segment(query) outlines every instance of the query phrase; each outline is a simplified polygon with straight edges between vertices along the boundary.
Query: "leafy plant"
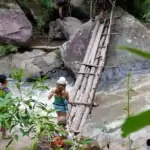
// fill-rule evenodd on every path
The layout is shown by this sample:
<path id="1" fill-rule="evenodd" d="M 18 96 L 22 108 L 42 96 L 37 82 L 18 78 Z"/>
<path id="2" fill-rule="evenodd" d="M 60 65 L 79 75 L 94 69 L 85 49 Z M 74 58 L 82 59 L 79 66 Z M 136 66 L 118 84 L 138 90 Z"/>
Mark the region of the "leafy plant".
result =
<path id="1" fill-rule="evenodd" d="M 10 44 L 1 44 L 0 47 L 0 57 L 4 56 L 10 53 L 17 52 L 18 50 L 19 49 L 15 46 Z"/>
<path id="2" fill-rule="evenodd" d="M 66 144 L 68 144 L 72 147 L 69 148 L 69 150 L 84 150 L 84 145 L 87 145 L 92 143 L 93 141 L 93 139 L 89 138 L 81 139 L 80 137 L 74 136 L 73 140 L 72 141 L 70 140 L 64 140 L 65 145 Z"/>
<path id="3" fill-rule="evenodd" d="M 121 130 L 122 128 L 122 136 L 125 137 L 126 137 L 132 133 L 137 131 L 149 125 L 150 125 L 150 121 L 149 117 L 150 113 L 150 110 L 148 110 L 143 112 L 142 112 L 136 115 L 129 115 L 128 117 L 123 124 Z M 150 54 L 142 50 L 134 48 L 126 47 L 119 47 L 123 50 L 126 50 L 132 53 L 145 58 L 148 59 L 150 59 Z"/>
<path id="4" fill-rule="evenodd" d="M 134 90 L 132 89 L 130 83 L 131 79 L 129 78 L 131 78 L 131 74 L 129 73 L 127 76 L 127 103 L 124 109 L 126 111 L 127 115 L 128 118 L 130 115 L 130 101 L 131 99 L 130 92 Z M 129 150 L 131 150 L 131 147 L 132 141 L 130 137 L 130 134 L 128 137 L 128 142 Z"/>
<path id="5" fill-rule="evenodd" d="M 18 141 L 20 137 L 18 133 L 15 129 L 16 127 L 20 129 L 21 136 L 28 136 L 32 137 L 33 141 L 30 150 L 36 150 L 38 141 L 42 137 L 48 137 L 49 142 L 54 140 L 53 139 L 53 134 L 55 133 L 67 136 L 67 132 L 61 127 L 57 125 L 54 121 L 55 118 L 51 114 L 55 111 L 46 107 L 48 106 L 34 98 L 35 94 L 34 90 L 39 90 L 42 92 L 49 89 L 48 88 L 45 84 L 45 81 L 46 77 L 42 78 L 39 78 L 33 85 L 31 89 L 27 94 L 25 97 L 22 93 L 21 81 L 24 74 L 22 69 L 18 70 L 14 70 L 12 73 L 12 78 L 16 80 L 16 86 L 20 94 L 19 96 L 14 96 L 10 93 L 6 95 L 5 94 L 0 92 L 0 122 L 3 127 L 7 129 L 11 133 L 12 137 L 8 143 L 6 147 L 6 148 L 10 148 L 9 147 L 14 140 Z M 83 145 L 88 144 L 93 140 L 91 139 L 86 138 L 88 139 L 81 140 L 76 137 L 73 138 L 75 139 L 68 141 L 70 140 L 65 140 L 64 143 L 68 144 L 71 146 L 70 150 L 73 149 L 78 150 L 82 150 Z M 61 147 L 56 149 L 61 150 Z"/>
<path id="6" fill-rule="evenodd" d="M 19 139 L 19 135 L 18 134 L 14 129 L 18 126 L 20 131 L 23 137 L 24 136 L 28 136 L 32 134 L 34 139 L 32 146 L 34 150 L 36 146 L 40 136 L 43 134 L 47 136 L 49 136 L 55 132 L 65 132 L 53 121 L 55 117 L 52 117 L 53 110 L 48 110 L 47 105 L 41 102 L 39 102 L 35 99 L 34 98 L 35 95 L 33 94 L 36 89 L 41 90 L 41 92 L 48 89 L 48 87 L 44 85 L 45 78 L 39 79 L 35 82 L 32 88 L 29 92 L 25 98 L 22 94 L 21 83 L 21 79 L 23 75 L 23 72 L 24 71 L 20 70 L 16 72 L 14 71 L 12 75 L 12 76 L 16 81 L 16 86 L 19 91 L 20 95 L 21 96 L 12 96 L 12 94 L 2 95 L 0 95 L 0 122 L 3 127 L 7 129 L 12 133 L 12 137 L 9 142 L 7 146 L 7 148 L 11 144 L 13 140 L 17 140 Z"/>
<path id="7" fill-rule="evenodd" d="M 39 16 L 38 15 L 36 19 L 37 23 L 37 30 L 39 30 L 44 26 L 46 21 L 50 16 L 52 12 L 52 10 L 54 6 L 54 1 L 52 0 L 34 0 L 35 4 L 41 4 L 43 8 L 42 14 Z"/>
<path id="8" fill-rule="evenodd" d="M 122 50 L 128 51 L 141 57 L 144 57 L 146 59 L 150 59 L 150 53 L 146 51 L 140 50 L 142 49 L 133 48 L 126 46 L 120 46 L 119 49 Z"/>

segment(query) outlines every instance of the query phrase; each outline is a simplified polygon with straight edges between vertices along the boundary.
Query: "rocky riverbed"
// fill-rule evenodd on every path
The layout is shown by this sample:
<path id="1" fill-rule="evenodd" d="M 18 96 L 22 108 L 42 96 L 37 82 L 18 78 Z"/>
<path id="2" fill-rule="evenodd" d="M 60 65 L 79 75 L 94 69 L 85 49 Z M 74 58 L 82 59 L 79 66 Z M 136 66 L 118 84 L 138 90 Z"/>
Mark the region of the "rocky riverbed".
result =
<path id="1" fill-rule="evenodd" d="M 106 137 L 102 131 L 100 126 L 103 124 L 104 120 L 107 120 L 110 131 L 109 137 L 111 142 L 114 147 L 114 150 L 119 149 L 127 149 L 123 146 L 126 140 L 121 138 L 119 128 L 125 116 L 123 108 L 124 107 L 125 91 L 125 82 L 124 80 L 129 71 L 132 73 L 133 83 L 136 93 L 133 93 L 133 100 L 131 103 L 132 110 L 136 113 L 141 110 L 149 108 L 149 88 L 150 68 L 149 70 L 150 61 L 143 59 L 124 51 L 119 51 L 119 46 L 122 45 L 131 46 L 148 50 L 150 49 L 150 31 L 141 22 L 118 6 L 115 11 L 115 16 L 117 16 L 113 23 L 112 32 L 117 34 L 112 35 L 107 56 L 106 66 L 103 73 L 101 80 L 97 89 L 96 102 L 100 104 L 100 107 L 94 109 L 92 115 L 91 120 L 88 121 L 84 129 L 83 134 L 92 137 L 94 137 L 106 146 Z M 27 75 L 27 79 L 31 80 L 41 75 L 41 72 L 48 75 L 50 80 L 54 79 L 53 84 L 60 75 L 66 76 L 70 84 L 75 80 L 76 74 L 80 67 L 79 63 L 83 60 L 92 30 L 94 24 L 90 21 L 84 23 L 76 18 L 72 17 L 68 17 L 65 21 L 57 20 L 50 23 L 49 37 L 55 39 L 62 39 L 66 42 L 61 43 L 59 48 L 50 50 L 38 49 L 34 49 L 31 51 L 17 52 L 19 53 L 12 54 L 0 59 L 0 73 L 10 73 L 13 68 L 20 68 L 24 69 Z M 8 12 L 4 9 L 0 10 L 4 15 L 0 15 L 0 37 L 1 41 L 23 44 L 31 40 L 32 32 L 32 26 L 23 14 L 16 8 Z M 145 129 L 135 134 L 132 137 L 134 141 L 133 147 L 137 146 L 143 149 L 143 147 L 145 140 L 149 134 L 149 129 Z M 14 149 L 24 148 L 27 142 L 32 142 L 27 138 L 22 138 L 18 143 L 14 144 Z M 10 27 L 8 31 L 2 32 L 6 24 L 10 25 L 10 20 L 14 22 L 11 29 Z M 0 146 L 2 149 L 6 142 L 1 139 Z M 47 93 L 43 93 L 41 100 L 46 101 L 43 97 L 47 97 Z M 52 82 L 48 81 L 47 81 L 53 86 Z M 9 87 L 13 89 L 12 85 Z"/>

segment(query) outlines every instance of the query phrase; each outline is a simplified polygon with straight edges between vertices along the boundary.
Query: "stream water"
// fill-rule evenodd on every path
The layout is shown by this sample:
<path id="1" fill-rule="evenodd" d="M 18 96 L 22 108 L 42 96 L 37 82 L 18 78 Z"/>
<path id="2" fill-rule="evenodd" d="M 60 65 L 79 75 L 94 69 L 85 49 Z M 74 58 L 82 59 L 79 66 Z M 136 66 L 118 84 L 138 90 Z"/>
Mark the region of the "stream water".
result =
<path id="1" fill-rule="evenodd" d="M 116 140 L 121 138 L 120 126 L 122 123 L 126 115 L 124 109 L 125 106 L 127 102 L 127 96 L 126 94 L 127 90 L 126 86 L 127 86 L 126 76 L 125 75 L 119 80 L 115 80 L 113 77 L 114 82 L 110 80 L 104 81 L 105 86 L 101 85 L 99 85 L 99 91 L 101 88 L 101 91 L 97 93 L 95 98 L 96 102 L 100 105 L 95 109 L 93 109 L 92 116 L 87 122 L 84 130 L 83 131 L 84 134 L 93 137 L 101 136 L 99 137 L 102 141 L 101 130 L 105 120 L 107 123 L 108 130 L 108 134 L 114 141 L 114 134 Z M 137 113 L 146 109 L 149 109 L 150 105 L 150 70 L 147 65 L 146 70 L 139 69 L 139 71 L 134 72 L 132 71 L 131 81 L 131 85 L 132 87 L 135 91 L 130 94 L 132 98 L 130 103 L 130 107 L 131 113 Z M 44 103 L 48 104 L 48 108 L 52 108 L 52 105 L 53 99 L 49 102 L 47 98 L 49 91 L 49 90 L 42 92 L 38 90 L 36 91 L 35 92 L 35 99 Z M 136 133 L 132 136 L 133 141 L 139 138 L 144 137 L 150 134 L 150 132 L 149 128 L 146 128 Z M 15 85 L 15 81 L 11 79 L 9 79 L 9 86 L 13 94 L 18 95 L 19 95 L 19 93 Z M 30 84 L 22 83 L 22 94 L 25 95 L 31 89 L 32 85 L 33 84 Z M 46 85 L 48 85 L 50 89 L 55 86 L 55 81 L 56 83 L 57 78 L 52 78 L 54 79 L 48 80 L 46 81 Z M 71 93 L 73 84 L 73 80 L 71 80 L 67 77 L 69 81 L 69 86 L 68 84 L 67 88 Z M 113 70 L 109 70 L 109 74 L 111 71 Z M 55 112 L 53 116 L 56 116 Z M 127 71 L 126 74 L 128 73 Z"/>
<path id="2" fill-rule="evenodd" d="M 127 93 L 126 95 L 127 90 L 126 86 L 127 82 L 126 79 L 129 72 L 132 74 L 131 79 L 131 85 L 135 92 L 132 92 L 131 95 L 132 98 L 130 103 L 130 107 L 131 113 L 137 113 L 150 107 L 150 91 L 149 93 L 150 87 L 150 61 L 141 59 L 136 57 L 132 57 L 134 56 L 127 52 L 121 53 L 117 51 L 107 53 L 112 57 L 107 60 L 106 66 L 103 73 L 100 83 L 98 86 L 96 95 L 95 100 L 99 105 L 98 107 L 93 109 L 92 116 L 87 122 L 85 127 L 83 131 L 84 135 L 92 137 L 97 138 L 101 141 L 105 138 L 101 135 L 102 131 L 102 127 L 105 121 L 107 122 L 108 133 L 107 134 L 112 140 L 116 140 L 121 139 L 120 127 L 122 123 L 126 116 L 124 109 L 127 101 Z M 51 79 L 46 81 L 46 85 L 48 85 L 50 89 L 55 86 L 55 83 L 59 76 L 65 76 L 69 82 L 67 88 L 71 94 L 72 91 L 73 83 L 73 79 L 64 72 L 59 70 L 58 72 L 55 72 Z M 48 104 L 48 108 L 52 108 L 53 99 L 50 101 L 48 101 L 47 97 L 50 90 L 42 92 L 37 90 L 34 97 L 35 99 L 44 103 Z M 150 128 L 146 128 L 136 133 L 131 136 L 134 141 L 142 137 L 143 139 L 149 135 L 150 135 Z M 19 93 L 15 85 L 15 81 L 9 78 L 9 86 L 12 92 L 15 96 L 20 94 Z M 22 83 L 22 94 L 25 95 L 31 90 L 32 84 Z M 42 43 L 36 40 L 32 40 L 32 45 L 37 45 L 37 42 L 41 44 L 46 41 L 42 39 Z M 59 45 L 62 43 L 55 43 L 55 42 L 51 45 Z M 53 115 L 56 116 L 55 112 Z"/>

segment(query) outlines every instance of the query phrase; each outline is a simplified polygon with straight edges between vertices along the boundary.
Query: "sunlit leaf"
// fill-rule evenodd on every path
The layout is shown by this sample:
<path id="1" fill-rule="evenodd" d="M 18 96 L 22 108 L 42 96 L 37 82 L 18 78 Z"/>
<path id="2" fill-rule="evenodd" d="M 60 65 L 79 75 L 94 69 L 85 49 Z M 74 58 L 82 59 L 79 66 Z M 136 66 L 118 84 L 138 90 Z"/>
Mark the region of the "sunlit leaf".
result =
<path id="1" fill-rule="evenodd" d="M 150 53 L 145 51 L 140 50 L 142 49 L 133 48 L 126 46 L 120 46 L 119 49 L 121 50 L 125 50 L 137 55 L 143 57 L 147 59 L 150 59 Z"/>
<path id="2" fill-rule="evenodd" d="M 6 146 L 7 149 L 11 144 L 13 141 L 13 137 L 8 143 Z"/>
<path id="3" fill-rule="evenodd" d="M 130 134 L 139 130 L 149 125 L 150 125 L 150 120 L 149 118 L 150 114 L 150 110 L 146 111 L 145 111 L 139 114 L 132 116 L 130 116 L 130 117 L 126 119 L 121 128 L 122 132 L 122 136 L 125 137 L 126 137 Z"/>
<path id="4" fill-rule="evenodd" d="M 16 84 L 17 89 L 21 90 L 20 89 L 20 83 L 18 81 Z"/>
<path id="5" fill-rule="evenodd" d="M 16 141 L 18 141 L 19 137 L 16 133 L 14 136 Z"/>
<path id="6" fill-rule="evenodd" d="M 12 116 L 8 113 L 3 113 L 5 114 L 1 114 L 0 117 L 1 118 L 5 119 L 10 117 Z"/>
<path id="7" fill-rule="evenodd" d="M 37 124 L 36 131 L 38 134 L 41 130 L 41 124 Z"/>
<path id="8" fill-rule="evenodd" d="M 25 136 L 25 132 L 21 127 L 20 130 L 23 136 Z"/>
<path id="9" fill-rule="evenodd" d="M 64 143 L 70 145 L 74 145 L 73 141 L 71 140 L 63 140 Z"/>
<path id="10" fill-rule="evenodd" d="M 84 144 L 82 145 L 86 144 L 89 144 L 93 142 L 93 139 L 87 138 L 89 139 L 85 139 L 80 142 L 80 144 Z"/>

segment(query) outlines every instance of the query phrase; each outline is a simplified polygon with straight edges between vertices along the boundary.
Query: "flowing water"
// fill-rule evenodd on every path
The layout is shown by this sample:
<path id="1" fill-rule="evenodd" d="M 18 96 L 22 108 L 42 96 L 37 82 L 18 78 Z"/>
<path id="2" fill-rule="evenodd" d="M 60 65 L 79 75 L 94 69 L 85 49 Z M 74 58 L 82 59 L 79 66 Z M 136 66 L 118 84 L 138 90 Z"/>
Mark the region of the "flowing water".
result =
<path id="1" fill-rule="evenodd" d="M 106 138 L 106 135 L 110 137 L 110 141 L 117 141 L 119 145 L 122 144 L 118 142 L 121 138 L 122 140 L 123 144 L 125 142 L 121 137 L 121 134 L 120 127 L 124 120 L 127 115 L 127 114 L 124 109 L 127 105 L 127 74 L 129 70 L 126 74 L 122 75 L 122 79 L 118 81 L 115 77 L 114 80 L 109 80 L 109 79 L 99 86 L 100 89 L 101 87 L 101 91 L 97 93 L 96 97 L 95 98 L 96 102 L 100 105 L 95 109 L 93 109 L 92 116 L 88 121 L 83 133 L 88 136 L 94 137 L 99 140 L 102 141 Z M 131 82 L 131 88 L 135 90 L 134 91 L 130 93 L 131 97 L 130 104 L 130 113 L 138 113 L 144 110 L 148 110 L 150 107 L 150 72 L 149 65 L 142 65 L 146 67 L 147 68 L 145 70 L 141 69 L 133 68 L 136 70 L 135 72 L 130 70 L 131 73 L 132 71 Z M 131 139 L 135 141 L 133 145 L 133 147 L 141 147 L 141 150 L 143 150 L 146 142 L 146 138 L 150 138 L 150 128 L 148 127 L 147 127 L 133 134 L 131 134 Z M 103 133 L 108 132 L 106 133 L 104 138 L 104 134 L 102 135 L 102 130 L 100 130 L 104 127 L 108 129 L 104 131 L 103 132 Z M 115 75 L 119 78 L 119 73 Z M 146 64 L 149 64 L 148 60 Z M 115 73 L 114 69 L 113 70 Z"/>
<path id="2" fill-rule="evenodd" d="M 102 140 L 101 131 L 103 125 L 105 120 L 107 123 L 106 127 L 108 128 L 108 134 L 114 141 L 114 134 L 115 136 L 115 140 L 117 140 L 121 138 L 120 126 L 122 123 L 126 115 L 124 109 L 125 106 L 127 102 L 127 93 L 126 95 L 127 89 L 127 82 L 126 75 L 124 75 L 119 81 L 114 78 L 112 79 L 116 82 L 111 82 L 111 80 L 108 80 L 104 82 L 105 86 L 101 85 L 99 87 L 100 92 L 97 93 L 95 98 L 96 102 L 100 105 L 95 109 L 93 109 L 92 116 L 88 121 L 83 132 L 84 134 L 93 137 L 97 137 L 98 135 L 101 140 Z M 150 70 L 147 65 L 145 70 L 140 69 L 140 70 L 135 71 L 137 72 L 132 71 L 131 82 L 131 86 L 135 91 L 131 92 L 131 96 L 132 98 L 130 102 L 130 107 L 131 113 L 137 113 L 144 110 L 149 109 L 150 105 Z M 47 98 L 48 94 L 50 90 L 49 90 L 42 92 L 38 90 L 34 92 L 36 93 L 34 98 L 38 101 L 48 104 L 48 108 L 52 108 L 53 106 L 52 107 L 53 98 L 50 102 Z M 144 137 L 150 134 L 150 132 L 149 128 L 145 128 L 145 129 L 132 135 L 132 139 L 135 140 L 140 139 L 138 138 Z M 19 97 L 19 93 L 15 85 L 15 80 L 14 82 L 11 78 L 9 81 L 9 87 L 14 95 L 18 95 Z M 28 93 L 32 86 L 32 84 L 30 84 L 22 83 L 22 95 L 26 95 L 26 93 Z M 46 84 L 50 89 L 55 86 L 55 81 L 56 83 L 57 78 L 54 78 L 46 81 Z M 69 84 L 67 87 L 70 93 L 72 91 L 73 81 L 68 78 L 69 82 Z M 53 116 L 56 116 L 55 112 Z M 146 63 L 149 64 L 149 62 Z M 110 69 L 109 72 L 111 72 Z M 127 71 L 126 74 L 128 73 Z"/>

